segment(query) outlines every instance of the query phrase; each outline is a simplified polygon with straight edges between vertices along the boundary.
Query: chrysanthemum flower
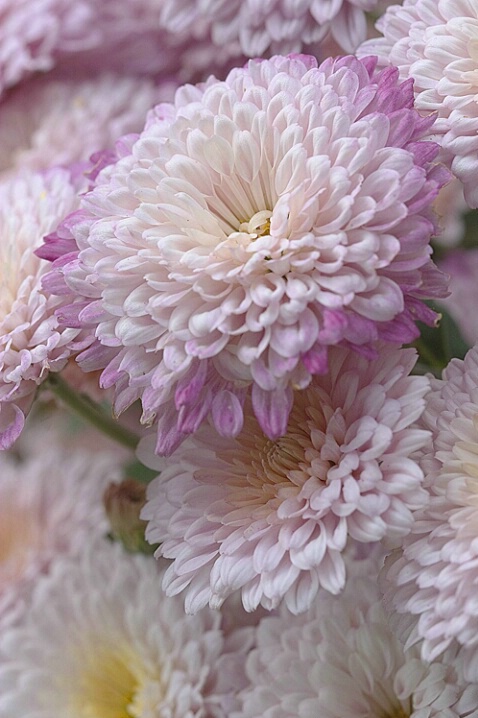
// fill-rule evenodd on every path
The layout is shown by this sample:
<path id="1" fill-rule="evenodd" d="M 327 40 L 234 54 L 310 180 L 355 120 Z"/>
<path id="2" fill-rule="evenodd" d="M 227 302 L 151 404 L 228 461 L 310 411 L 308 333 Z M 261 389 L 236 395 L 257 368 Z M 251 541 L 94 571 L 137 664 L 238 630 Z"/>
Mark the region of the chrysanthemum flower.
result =
<path id="1" fill-rule="evenodd" d="M 353 52 L 366 37 L 366 11 L 374 9 L 381 3 L 377 0 L 274 0 L 267 2 L 259 0 L 203 0 L 199 2 L 192 0 L 164 0 L 161 10 L 161 24 L 173 33 L 203 34 L 206 27 L 214 44 L 230 46 L 232 53 L 238 47 L 248 57 L 262 56 L 266 53 L 278 53 L 299 52 L 309 45 L 318 42 L 330 33 L 335 41 L 347 52 Z"/>
<path id="2" fill-rule="evenodd" d="M 350 538 L 365 543 L 401 537 L 411 529 L 412 509 L 420 507 L 427 498 L 421 487 L 422 472 L 409 456 L 426 441 L 428 434 L 411 426 L 423 409 L 428 380 L 424 377 L 408 375 L 416 359 L 414 350 L 384 350 L 381 358 L 371 362 L 338 347 L 331 351 L 331 373 L 317 378 L 306 390 L 297 393 L 285 436 L 274 443 L 262 434 L 256 420 L 249 414 L 242 431 L 235 441 L 215 438 L 212 429 L 204 427 L 180 447 L 170 459 L 155 460 L 162 463 L 162 473 L 148 486 L 148 499 L 141 516 L 149 521 L 145 537 L 152 543 L 160 543 L 157 553 L 173 560 L 164 577 L 164 586 L 169 596 L 186 591 L 186 610 L 192 613 L 208 603 L 217 608 L 235 589 L 241 589 L 244 607 L 250 612 L 260 605 L 272 609 L 284 598 L 292 612 L 306 611 L 321 585 L 332 594 L 340 593 L 345 583 L 344 550 Z M 142 461 L 149 462 L 147 445 L 141 451 Z"/>
<path id="3" fill-rule="evenodd" d="M 478 349 L 475 345 L 462 362 L 454 358 L 445 371 L 442 380 L 435 380 L 421 424 L 433 431 L 433 444 L 421 461 L 430 498 L 429 506 L 416 514 L 412 532 L 403 542 L 403 547 L 389 558 L 384 580 L 388 604 L 395 613 L 394 623 L 401 637 L 408 640 L 408 646 L 420 640 L 424 659 L 434 660 L 449 647 L 458 651 L 466 679 L 478 682 L 478 603 L 476 595 L 478 580 L 478 551 L 477 538 L 478 516 L 477 493 L 478 459 Z"/>
<path id="4" fill-rule="evenodd" d="M 376 573 L 362 561 L 349 579 L 345 592 L 338 598 L 322 592 L 307 614 L 292 617 L 284 608 L 279 615 L 261 620 L 256 636 L 257 646 L 247 658 L 246 669 L 251 684 L 240 693 L 241 710 L 232 714 L 231 718 L 316 718 L 445 718 L 456 718 L 476 716 L 478 684 L 469 685 L 460 681 L 454 669 L 437 662 L 430 665 L 420 659 L 417 650 L 405 650 L 388 627 L 376 583 Z"/>
<path id="5" fill-rule="evenodd" d="M 105 74 L 86 80 L 63 79 L 56 73 L 51 73 L 44 77 L 36 77 L 12 90 L 2 101 L 0 113 L 0 178 L 26 168 L 37 171 L 44 170 L 54 165 L 65 165 L 88 160 L 91 154 L 112 147 L 115 140 L 123 134 L 137 131 L 142 128 L 147 110 L 159 100 L 168 99 L 161 87 L 156 87 L 151 80 Z"/>
<path id="6" fill-rule="evenodd" d="M 77 336 L 79 330 L 60 328 L 54 312 L 60 305 L 60 299 L 41 290 L 41 278 L 50 265 L 33 254 L 44 235 L 54 230 L 62 218 L 78 206 L 77 191 L 78 187 L 67 170 L 53 169 L 43 174 L 27 173 L 0 184 L 0 284 L 1 288 L 0 305 L 0 449 L 9 448 L 20 434 L 38 386 L 46 377 L 49 371 L 60 371 L 71 353 L 70 344 Z"/>
<path id="7" fill-rule="evenodd" d="M 93 6 L 89 0 L 45 0 L 33 3 L 28 0 L 0 0 L 0 14 L 2 25 L 0 44 L 0 92 L 16 83 L 26 75 L 36 71 L 50 70 L 54 63 L 55 52 L 75 48 L 81 41 L 89 45 L 87 31 L 92 30 L 91 41 L 97 40 L 97 33 L 92 22 Z"/>
<path id="8" fill-rule="evenodd" d="M 179 89 L 174 105 L 159 105 L 149 117 L 146 129 L 128 152 L 98 175 L 96 187 L 83 199 L 80 211 L 60 234 L 57 247 L 52 239 L 41 256 L 60 257 L 51 283 L 65 282 L 79 299 L 65 311 L 79 325 L 89 328 L 94 345 L 79 358 L 85 370 L 104 368 L 102 385 L 116 387 L 115 409 L 118 413 L 136 398 L 142 398 L 144 423 L 152 423 L 158 414 L 158 452 L 171 452 L 184 436 L 195 431 L 209 413 L 221 435 L 236 436 L 243 423 L 242 407 L 246 393 L 251 389 L 253 409 L 263 430 L 273 439 L 284 433 L 293 390 L 306 388 L 313 375 L 327 372 L 327 347 L 337 344 L 350 345 L 373 357 L 376 339 L 400 344 L 416 337 L 415 319 L 433 322 L 434 316 L 422 302 L 424 296 L 443 293 L 442 278 L 430 260 L 429 238 L 435 227 L 429 207 L 445 179 L 444 170 L 432 163 L 438 147 L 418 140 L 431 123 L 413 111 L 411 83 L 397 84 L 394 69 L 374 75 L 374 60 L 359 61 L 352 57 L 327 61 L 317 68 L 315 58 L 302 56 L 250 62 L 247 67 L 232 71 L 224 83 L 212 79 L 204 85 Z"/>
<path id="9" fill-rule="evenodd" d="M 104 451 L 95 453 L 93 464 L 91 451 L 65 449 L 52 443 L 50 433 L 46 429 L 37 431 L 42 435 L 34 437 L 38 448 L 42 438 L 43 450 L 20 461 L 6 452 L 0 453 L 0 621 L 13 608 L 15 603 L 31 586 L 61 555 L 77 554 L 83 545 L 94 537 L 106 534 L 108 525 L 102 503 L 102 494 L 108 484 L 119 481 L 121 476 L 116 453 Z"/>
<path id="10" fill-rule="evenodd" d="M 476 179 L 478 168 L 478 105 L 476 99 L 478 91 L 478 4 L 473 0 L 404 0 L 403 4 L 391 6 L 376 24 L 383 37 L 366 41 L 358 51 L 359 55 L 378 55 L 381 64 L 390 63 L 399 68 L 401 78 L 414 78 L 415 106 L 420 111 L 437 112 L 438 118 L 432 132 L 441 134 L 440 143 L 455 175 L 464 183 L 465 195 L 470 206 L 478 207 L 478 190 Z"/>
<path id="11" fill-rule="evenodd" d="M 242 628 L 227 634 L 222 630 L 220 613 L 205 611 L 194 617 L 185 616 L 179 601 L 160 596 L 161 575 L 152 558 L 124 554 L 119 545 L 105 543 L 94 545 L 75 561 L 65 560 L 57 562 L 51 574 L 40 581 L 22 620 L 0 637 L 0 718 L 36 718 L 40 716 L 124 718 L 229 718 L 233 709 L 238 708 L 237 692 L 246 685 L 243 664 L 252 639 L 252 629 Z"/>

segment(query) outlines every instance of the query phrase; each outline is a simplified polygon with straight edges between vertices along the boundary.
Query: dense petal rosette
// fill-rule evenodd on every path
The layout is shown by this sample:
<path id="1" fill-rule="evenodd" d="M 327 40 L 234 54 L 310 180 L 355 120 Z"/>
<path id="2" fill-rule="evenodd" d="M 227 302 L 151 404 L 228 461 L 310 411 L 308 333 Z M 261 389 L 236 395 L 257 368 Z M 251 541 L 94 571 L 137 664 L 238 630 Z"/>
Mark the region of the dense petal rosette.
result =
<path id="1" fill-rule="evenodd" d="M 162 472 L 148 487 L 148 500 L 141 515 L 149 522 L 145 535 L 150 542 L 160 544 L 157 554 L 173 560 L 165 575 L 164 585 L 168 595 L 186 591 L 186 611 L 196 611 L 207 603 L 216 608 L 236 589 L 241 589 L 244 606 L 249 612 L 260 604 L 270 610 L 284 598 L 292 612 L 306 611 L 321 585 L 332 594 L 340 593 L 345 583 L 343 552 L 350 539 L 365 543 L 401 537 L 411 529 L 413 509 L 422 506 L 427 497 L 421 486 L 422 472 L 409 456 L 427 440 L 428 434 L 411 426 L 423 410 L 428 381 L 425 377 L 407 376 L 415 361 L 414 350 L 384 350 L 382 358 L 370 362 L 338 347 L 331 351 L 331 373 L 317 378 L 306 390 L 297 393 L 285 436 L 274 442 L 262 435 L 256 420 L 249 415 L 240 434 L 235 440 L 215 438 L 212 429 L 203 427 L 168 459 L 161 459 Z M 146 447 L 141 460 L 151 463 Z"/>
<path id="2" fill-rule="evenodd" d="M 395 612 L 394 621 L 398 631 L 411 644 L 420 641 L 422 654 L 426 660 L 433 660 L 449 647 L 459 651 L 460 662 L 466 678 L 478 682 L 478 603 L 476 595 L 478 580 L 478 483 L 478 349 L 476 345 L 462 361 L 454 358 L 445 371 L 442 380 L 434 380 L 433 390 L 427 398 L 427 407 L 421 420 L 422 426 L 433 431 L 433 441 L 420 461 L 425 473 L 425 487 L 430 495 L 429 506 L 416 512 L 413 530 L 403 543 L 403 548 L 393 553 L 386 566 L 384 581 L 388 606 Z"/>
<path id="3" fill-rule="evenodd" d="M 1 287 L 0 306 L 0 449 L 9 448 L 20 434 L 38 386 L 48 375 L 48 371 L 61 371 L 71 353 L 71 345 L 80 330 L 59 326 L 55 313 L 62 301 L 41 288 L 41 279 L 50 265 L 33 254 L 46 232 L 51 232 L 66 215 L 78 206 L 78 184 L 67 170 L 56 168 L 42 174 L 26 173 L 0 184 L 0 283 Z"/>
<path id="4" fill-rule="evenodd" d="M 359 55 L 378 55 L 381 65 L 389 63 L 399 68 L 401 78 L 414 78 L 415 105 L 418 110 L 437 113 L 438 119 L 433 128 L 433 133 L 439 133 L 444 155 L 451 163 L 452 170 L 464 184 L 466 199 L 472 207 L 478 207 L 478 191 L 476 181 L 478 169 L 478 105 L 476 99 L 478 91 L 478 6 L 475 0 L 404 0 L 403 4 L 391 6 L 376 24 L 383 36 L 366 41 L 358 51 Z"/>
<path id="5" fill-rule="evenodd" d="M 7 452 L 0 453 L 0 623 L 7 620 L 19 599 L 25 596 L 42 573 L 46 573 L 60 556 L 77 554 L 86 543 L 107 533 L 108 525 L 102 503 L 102 495 L 108 483 L 120 481 L 121 475 L 116 452 L 103 450 L 95 453 L 93 466 L 91 450 L 64 448 L 54 442 L 48 424 L 46 429 L 38 429 L 34 434 L 35 455 L 25 456 L 20 460 Z"/>
<path id="6" fill-rule="evenodd" d="M 413 111 L 411 83 L 397 84 L 395 69 L 374 74 L 374 60 L 359 61 L 352 57 L 326 61 L 318 69 L 314 57 L 293 57 L 251 62 L 244 68 L 232 71 L 224 83 L 211 79 L 200 87 L 185 86 L 176 93 L 175 105 L 158 105 L 140 137 L 98 175 L 96 187 L 84 197 L 80 210 L 44 249 L 43 257 L 59 258 L 49 284 L 76 293 L 76 302 L 64 310 L 75 326 L 89 327 L 93 346 L 79 358 L 85 370 L 103 368 L 103 386 L 116 386 L 116 412 L 141 397 L 144 423 L 152 423 L 158 414 L 158 451 L 168 453 L 210 413 L 219 433 L 235 436 L 242 426 L 242 407 L 246 393 L 251 389 L 253 408 L 264 431 L 273 439 L 284 432 L 293 389 L 306 388 L 313 375 L 327 372 L 327 347 L 338 344 L 351 345 L 372 357 L 376 339 L 402 344 L 416 336 L 415 320 L 434 321 L 422 298 L 443 293 L 442 278 L 430 260 L 429 239 L 435 225 L 429 208 L 447 173 L 432 162 L 438 147 L 419 139 L 432 122 Z"/>
<path id="7" fill-rule="evenodd" d="M 167 98 L 164 87 L 157 87 L 152 80 L 122 76 L 106 73 L 84 80 L 62 78 L 57 71 L 43 77 L 37 77 L 22 83 L 3 98 L 1 106 L 0 145 L 0 179 L 26 168 L 36 171 L 44 170 L 54 165 L 68 166 L 74 163 L 87 161 L 92 153 L 112 148 L 115 140 L 121 135 L 142 129 L 145 114 L 152 104 Z"/>
<path id="8" fill-rule="evenodd" d="M 337 598 L 322 592 L 308 612 L 300 616 L 291 616 L 284 607 L 278 616 L 262 619 L 257 632 L 257 646 L 247 658 L 246 668 L 250 684 L 240 694 L 242 709 L 232 714 L 231 718 L 316 718 L 458 718 L 475 716 L 478 685 L 461 682 L 453 668 L 437 662 L 430 664 L 420 660 L 417 649 L 404 649 L 388 627 L 376 582 L 376 567 L 364 561 L 354 566 L 344 593 Z"/>
<path id="9" fill-rule="evenodd" d="M 251 628 L 223 631 L 221 614 L 206 610 L 194 617 L 185 616 L 180 601 L 160 596 L 161 572 L 150 557 L 126 555 L 117 544 L 93 543 L 77 560 L 59 559 L 50 575 L 41 579 L 22 617 L 0 636 L 0 717 L 45 718 L 55 716 L 66 718 L 82 718 L 86 716 L 110 718 L 228 718 L 238 705 L 237 692 L 246 685 L 243 664 L 254 634 Z"/>
<path id="10" fill-rule="evenodd" d="M 366 36 L 366 11 L 376 9 L 380 4 L 379 0 L 285 0 L 274 0 L 267 2 L 260 0 L 203 0 L 199 2 L 192 0 L 164 0 L 161 10 L 161 24 L 172 33 L 186 32 L 194 36 L 207 30 L 214 45 L 220 46 L 226 44 L 233 53 L 237 47 L 248 57 L 262 56 L 266 53 L 300 52 L 307 46 L 322 40 L 330 32 L 338 45 L 348 52 L 353 52 Z"/>

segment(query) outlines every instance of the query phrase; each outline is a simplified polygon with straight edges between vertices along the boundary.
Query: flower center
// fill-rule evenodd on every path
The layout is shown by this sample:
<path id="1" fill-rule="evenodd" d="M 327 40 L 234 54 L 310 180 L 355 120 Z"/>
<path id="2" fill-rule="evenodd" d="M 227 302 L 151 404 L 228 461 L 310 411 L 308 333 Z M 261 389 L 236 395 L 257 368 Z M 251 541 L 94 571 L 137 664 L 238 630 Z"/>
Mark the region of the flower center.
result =
<path id="1" fill-rule="evenodd" d="M 256 212 L 248 222 L 242 222 L 239 227 L 239 232 L 249 234 L 251 239 L 254 240 L 262 236 L 270 235 L 270 219 L 272 215 L 272 211 L 268 210 L 262 210 L 257 212 Z"/>
<path id="2" fill-rule="evenodd" d="M 140 696 L 143 681 L 138 675 L 138 667 L 142 665 L 139 657 L 132 655 L 128 649 L 108 648 L 99 651 L 93 640 L 91 653 L 86 669 L 75 686 L 75 693 L 73 701 L 78 716 L 82 718 L 135 718 L 143 717 L 144 709 Z"/>

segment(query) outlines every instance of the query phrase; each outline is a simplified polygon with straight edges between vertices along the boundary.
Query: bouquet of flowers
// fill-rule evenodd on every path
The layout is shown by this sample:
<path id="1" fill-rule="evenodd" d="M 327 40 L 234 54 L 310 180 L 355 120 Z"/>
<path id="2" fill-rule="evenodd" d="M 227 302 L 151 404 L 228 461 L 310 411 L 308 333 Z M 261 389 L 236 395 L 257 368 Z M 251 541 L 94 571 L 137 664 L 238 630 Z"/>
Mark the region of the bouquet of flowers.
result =
<path id="1" fill-rule="evenodd" d="M 478 310 L 478 0 L 84 0 L 4 0 L 0 19 L 0 718 L 478 718 Z"/>

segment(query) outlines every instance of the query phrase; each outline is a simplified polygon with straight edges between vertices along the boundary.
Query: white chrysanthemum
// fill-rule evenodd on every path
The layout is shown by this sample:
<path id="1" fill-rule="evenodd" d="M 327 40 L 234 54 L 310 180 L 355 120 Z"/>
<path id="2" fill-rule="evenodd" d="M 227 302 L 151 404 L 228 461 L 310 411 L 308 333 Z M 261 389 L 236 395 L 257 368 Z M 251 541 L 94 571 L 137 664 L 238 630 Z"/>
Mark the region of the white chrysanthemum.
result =
<path id="1" fill-rule="evenodd" d="M 476 181 L 478 170 L 478 102 L 478 5 L 475 0 L 404 0 L 403 5 L 395 5 L 389 8 L 376 25 L 384 36 L 365 42 L 358 51 L 359 56 L 378 55 L 382 64 L 389 63 L 398 67 L 402 78 L 413 78 L 417 109 L 421 111 L 437 112 L 438 120 L 433 128 L 433 132 L 442 134 L 440 141 L 456 175 L 464 184 L 467 201 L 473 207 L 478 206 L 478 187 Z"/>
<path id="2" fill-rule="evenodd" d="M 387 595 L 387 604 L 395 611 L 394 622 L 401 636 L 408 639 L 408 645 L 421 640 L 423 657 L 432 661 L 450 646 L 458 652 L 466 678 L 478 682 L 478 601 L 476 588 L 478 583 L 478 347 L 474 347 L 462 361 L 454 359 L 444 372 L 443 380 L 435 380 L 421 424 L 433 431 L 433 443 L 421 461 L 426 477 L 426 487 L 430 495 L 429 507 L 416 513 L 413 530 L 403 543 L 403 548 L 390 557 L 384 579 Z"/>
<path id="3" fill-rule="evenodd" d="M 249 611 L 260 605 L 273 609 L 283 598 L 293 612 L 306 611 L 321 585 L 333 594 L 340 593 L 345 583 L 343 552 L 350 538 L 364 543 L 377 542 L 386 537 L 395 539 L 409 532 L 412 520 L 411 509 L 420 507 L 427 496 L 421 488 L 422 473 L 410 455 L 427 440 L 427 434 L 410 426 L 422 412 L 429 381 L 424 377 L 408 376 L 416 358 L 413 350 L 384 349 L 380 359 L 370 362 L 338 347 L 331 352 L 331 371 L 327 376 L 319 377 L 305 390 L 297 392 L 285 436 L 274 442 L 262 434 L 256 420 L 248 413 L 243 430 L 234 441 L 216 438 L 212 427 L 203 428 L 176 451 L 170 459 L 161 461 L 163 471 L 148 487 L 148 501 L 141 516 L 149 522 L 145 537 L 152 543 L 161 543 L 157 553 L 174 560 L 165 575 L 164 587 L 171 596 L 185 590 L 187 611 L 194 612 L 208 603 L 217 608 L 235 589 L 241 589 L 244 606 Z M 148 450 L 144 445 L 143 461 L 151 462 Z"/>
<path id="4" fill-rule="evenodd" d="M 14 85 L 26 75 L 36 71 L 50 70 L 54 63 L 55 53 L 62 49 L 66 51 L 71 50 L 80 44 L 89 44 L 87 32 L 91 30 L 91 39 L 93 43 L 99 39 L 93 21 L 93 5 L 90 0 L 34 0 L 0 0 L 1 35 L 0 40 L 0 93 L 7 87 Z"/>
<path id="5" fill-rule="evenodd" d="M 94 545 L 76 561 L 66 560 L 57 562 L 50 576 L 41 579 L 23 618 L 0 638 L 0 718 L 53 718 L 214 718 L 229 718 L 233 709 L 237 708 L 237 692 L 245 686 L 243 663 L 252 638 L 252 630 L 245 628 L 225 634 L 221 626 L 221 614 L 207 610 L 194 617 L 185 616 L 179 601 L 160 596 L 161 573 L 152 558 L 125 554 L 118 545 L 103 542 Z"/>
<path id="6" fill-rule="evenodd" d="M 397 345 L 417 337 L 416 319 L 433 323 L 436 315 L 422 302 L 425 296 L 443 296 L 443 278 L 431 262 L 429 240 L 434 227 L 430 205 L 449 173 L 432 161 L 439 149 L 434 143 L 417 141 L 432 122 L 414 112 L 411 82 L 397 85 L 394 69 L 375 74 L 375 61 L 347 57 L 318 64 L 312 56 L 292 56 L 252 62 L 231 72 L 223 83 L 212 78 L 199 87 L 185 86 L 176 92 L 175 104 L 161 104 L 149 115 L 145 130 L 118 159 L 99 173 L 94 188 L 82 199 L 82 209 L 42 248 L 43 256 L 56 260 L 49 287 L 65 294 L 67 323 L 87 329 L 93 344 L 77 358 L 85 370 L 103 368 L 102 387 L 115 387 L 115 410 L 118 414 L 138 397 L 142 399 L 144 424 L 158 423 L 158 453 L 169 453 L 209 415 L 222 436 L 236 436 L 242 426 L 244 397 L 250 392 L 254 411 L 264 431 L 274 440 L 285 431 L 293 390 L 306 388 L 314 374 L 326 373 L 329 345 L 354 345 L 360 353 L 375 357 L 377 339 Z"/>
<path id="7" fill-rule="evenodd" d="M 460 683 L 453 668 L 436 663 L 430 665 L 420 660 L 416 649 L 405 650 L 388 628 L 376 583 L 376 574 L 365 561 L 355 566 L 344 593 L 339 597 L 332 597 L 322 592 L 307 614 L 292 616 L 283 608 L 279 616 L 262 619 L 256 637 L 257 646 L 248 657 L 246 668 L 250 684 L 239 696 L 242 703 L 241 710 L 232 714 L 231 718 L 359 718 L 457 718 L 463 716 L 477 716 L 478 685 Z"/>
<path id="8" fill-rule="evenodd" d="M 112 147 L 114 141 L 124 134 L 137 131 L 143 126 L 146 113 L 150 107 L 161 99 L 168 99 L 150 80 L 104 74 L 93 79 L 78 81 L 62 79 L 55 75 L 42 78 L 36 77 L 14 89 L 3 101 L 0 107 L 0 170 L 2 177 L 23 168 L 39 171 L 55 165 L 69 165 L 75 162 L 88 160 L 92 153 Z"/>
<path id="9" fill-rule="evenodd" d="M 322 40 L 329 33 L 346 52 L 353 52 L 366 36 L 366 11 L 376 9 L 379 0 L 290 0 L 200 0 L 164 0 L 161 10 L 161 22 L 170 32 L 177 33 L 204 34 L 206 27 L 211 36 L 212 44 L 229 46 L 231 52 L 240 50 L 249 57 L 261 56 L 267 53 L 281 53 L 300 52 L 307 46 Z"/>
<path id="10" fill-rule="evenodd" d="M 93 537 L 105 534 L 108 529 L 102 498 L 103 491 L 110 482 L 119 481 L 121 477 L 116 455 L 111 452 L 98 452 L 92 457 L 91 451 L 65 449 L 52 443 L 49 432 L 38 430 L 42 437 L 43 450 L 20 460 L 6 452 L 0 453 L 0 612 L 3 617 L 26 588 L 62 554 L 77 553 L 80 548 Z M 40 439 L 36 436 L 37 450 Z"/>
<path id="11" fill-rule="evenodd" d="M 0 389 L 0 449 L 10 447 L 22 430 L 26 414 L 29 410 L 37 387 L 51 371 L 61 371 L 70 353 L 69 344 L 78 335 L 78 330 L 60 328 L 54 314 L 61 300 L 45 292 L 41 287 L 41 279 L 49 265 L 34 254 L 44 235 L 54 230 L 64 216 L 78 206 L 77 187 L 68 171 L 58 168 L 43 174 L 27 173 L 0 184 Z"/>

